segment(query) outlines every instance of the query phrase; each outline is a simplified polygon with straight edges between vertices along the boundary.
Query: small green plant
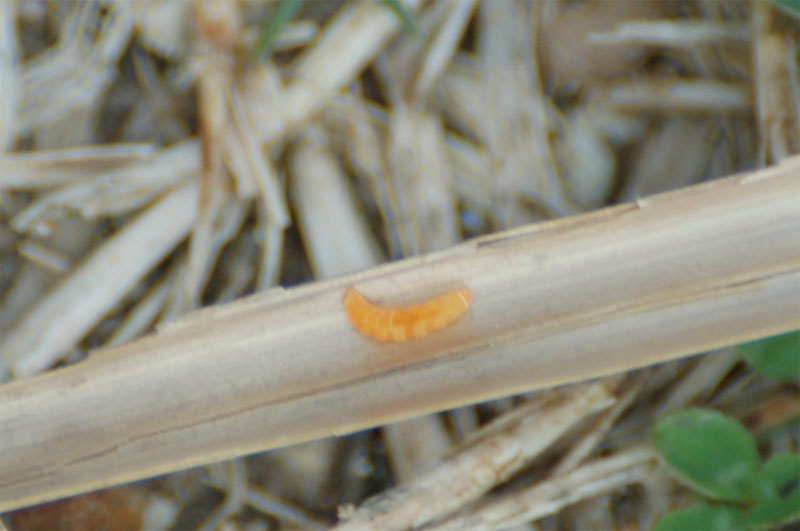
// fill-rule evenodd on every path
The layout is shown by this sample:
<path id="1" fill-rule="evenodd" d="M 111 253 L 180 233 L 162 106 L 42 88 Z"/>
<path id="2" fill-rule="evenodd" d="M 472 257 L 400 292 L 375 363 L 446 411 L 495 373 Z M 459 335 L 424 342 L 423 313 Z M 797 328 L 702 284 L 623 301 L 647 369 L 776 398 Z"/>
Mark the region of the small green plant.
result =
<path id="1" fill-rule="evenodd" d="M 763 529 L 800 519 L 800 454 L 790 453 L 775 455 L 762 464 L 753 436 L 737 421 L 713 410 L 696 408 L 680 411 L 667 416 L 656 425 L 654 432 L 655 445 L 665 461 L 680 479 L 702 495 L 702 500 L 688 508 L 672 511 L 661 518 L 654 528 L 658 530 L 716 530 Z"/>
<path id="2" fill-rule="evenodd" d="M 800 376 L 800 330 L 791 332 L 738 345 L 737 349 L 742 357 L 746 359 L 755 369 L 766 376 L 783 381 L 797 381 Z"/>
<path id="3" fill-rule="evenodd" d="M 419 36 L 421 35 L 421 31 L 413 15 L 407 7 L 403 3 L 398 0 L 381 0 L 385 7 L 391 10 L 402 22 L 405 32 L 410 35 Z"/>
<path id="4" fill-rule="evenodd" d="M 301 8 L 303 0 L 277 0 L 272 9 L 269 16 L 262 25 L 258 42 L 253 51 L 253 56 L 256 60 L 269 57 L 273 50 L 280 34 L 295 17 Z M 380 0 L 383 5 L 397 16 L 408 34 L 421 37 L 421 31 L 412 12 L 400 0 Z"/>
<path id="5" fill-rule="evenodd" d="M 800 19 L 800 3 L 797 2 L 797 0 L 769 0 L 771 4 L 772 4 L 782 10 L 786 13 L 795 18 Z"/>
<path id="6" fill-rule="evenodd" d="M 263 24 L 258 43 L 254 51 L 254 56 L 258 58 L 269 57 L 273 50 L 275 44 L 279 35 L 290 22 L 294 19 L 302 4 L 302 0 L 278 0 L 275 4 L 269 16 Z"/>

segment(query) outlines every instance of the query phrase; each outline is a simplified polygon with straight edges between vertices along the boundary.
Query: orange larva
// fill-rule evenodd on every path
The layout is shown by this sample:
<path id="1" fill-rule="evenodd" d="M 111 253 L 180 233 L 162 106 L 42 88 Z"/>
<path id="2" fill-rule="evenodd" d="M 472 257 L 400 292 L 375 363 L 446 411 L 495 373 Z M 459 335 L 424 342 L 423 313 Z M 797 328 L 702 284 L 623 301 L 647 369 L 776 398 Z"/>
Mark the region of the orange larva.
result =
<path id="1" fill-rule="evenodd" d="M 464 315 L 474 298 L 473 292 L 465 289 L 456 290 L 418 305 L 396 308 L 381 308 L 371 303 L 353 288 L 348 288 L 344 301 L 345 309 L 353 325 L 363 334 L 382 342 L 401 342 L 417 338 L 421 338 L 446 327 Z"/>

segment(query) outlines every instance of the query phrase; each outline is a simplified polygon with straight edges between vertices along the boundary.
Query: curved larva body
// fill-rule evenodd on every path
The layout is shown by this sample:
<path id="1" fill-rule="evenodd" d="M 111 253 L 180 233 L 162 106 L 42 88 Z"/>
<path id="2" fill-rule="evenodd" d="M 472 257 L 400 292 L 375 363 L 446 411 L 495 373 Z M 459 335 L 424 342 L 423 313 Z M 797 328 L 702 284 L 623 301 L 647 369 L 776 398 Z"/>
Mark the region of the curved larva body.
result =
<path id="1" fill-rule="evenodd" d="M 348 288 L 344 301 L 345 310 L 354 326 L 363 334 L 383 342 L 402 342 L 410 339 L 421 338 L 446 327 L 464 315 L 474 297 L 471 291 L 464 289 L 451 292 L 418 305 L 398 308 L 382 308 L 374 305 L 352 288 Z"/>

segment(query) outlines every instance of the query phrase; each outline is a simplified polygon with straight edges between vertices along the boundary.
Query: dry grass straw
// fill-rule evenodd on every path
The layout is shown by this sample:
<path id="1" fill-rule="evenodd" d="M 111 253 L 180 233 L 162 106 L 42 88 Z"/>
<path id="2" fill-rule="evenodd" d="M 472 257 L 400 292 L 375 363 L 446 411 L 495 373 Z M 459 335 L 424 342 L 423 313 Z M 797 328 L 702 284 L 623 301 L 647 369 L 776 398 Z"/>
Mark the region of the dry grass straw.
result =
<path id="1" fill-rule="evenodd" d="M 797 326 L 800 254 L 790 235 L 798 226 L 800 128 L 797 22 L 766 4 L 692 2 L 680 13 L 672 2 L 548 2 L 408 1 L 423 35 L 404 35 L 397 17 L 379 2 L 308 3 L 276 42 L 277 55 L 254 64 L 246 60 L 270 7 L 261 1 L 0 2 L 0 377 L 24 379 L 0 386 L 0 505 L 4 510 L 245 454 L 396 421 L 379 433 L 313 441 L 118 491 L 135 502 L 144 528 L 256 525 L 311 528 L 331 524 L 340 505 L 343 528 L 495 528 L 530 524 L 586 528 L 645 526 L 675 499 L 647 441 L 655 417 L 688 404 L 712 404 L 764 430 L 791 416 L 798 392 L 754 377 L 729 350 L 537 394 L 502 397 L 646 366 Z M 341 310 L 342 287 L 355 282 L 376 300 L 405 304 L 466 284 L 477 298 L 465 321 L 424 342 L 389 347 L 373 344 L 350 329 Z M 616 202 L 634 202 L 611 210 L 456 245 L 461 239 L 595 209 Z M 773 168 L 669 196 L 642 197 L 783 161 Z M 159 333 L 50 374 L 35 376 L 51 367 L 82 360 L 89 348 L 118 346 L 158 327 Z M 225 303 L 257 290 L 267 293 L 162 326 L 197 306 Z M 291 290 L 266 290 L 314 278 L 329 281 Z M 420 258 L 377 270 L 379 262 L 416 255 Z M 209 504 L 208 494 L 219 490 L 225 501 Z M 54 526 L 53 513 L 43 512 L 45 527 Z"/>

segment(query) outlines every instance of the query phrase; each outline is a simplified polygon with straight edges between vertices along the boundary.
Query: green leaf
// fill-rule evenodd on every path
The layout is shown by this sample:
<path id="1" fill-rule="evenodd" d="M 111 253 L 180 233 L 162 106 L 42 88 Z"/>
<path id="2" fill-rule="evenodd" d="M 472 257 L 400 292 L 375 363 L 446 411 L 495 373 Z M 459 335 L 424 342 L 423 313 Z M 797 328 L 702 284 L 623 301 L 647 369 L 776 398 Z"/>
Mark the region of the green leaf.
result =
<path id="1" fill-rule="evenodd" d="M 727 505 L 711 506 L 701 503 L 686 509 L 676 510 L 668 513 L 657 522 L 654 528 L 657 531 L 675 531 L 679 530 L 694 531 L 700 530 L 717 531 L 730 531 L 747 528 L 743 511 L 733 506 Z"/>
<path id="2" fill-rule="evenodd" d="M 703 409 L 689 409 L 674 413 L 659 421 L 654 430 L 654 440 L 657 448 L 665 460 L 681 479 L 703 494 L 716 499 L 741 502 L 748 501 L 754 496 L 760 461 L 753 436 L 738 422 L 716 411 Z"/>
<path id="3" fill-rule="evenodd" d="M 737 348 L 742 356 L 761 373 L 767 376 L 786 381 L 797 380 L 800 376 L 800 330 L 739 345 Z"/>
<path id="4" fill-rule="evenodd" d="M 800 18 L 800 3 L 796 0 L 769 0 L 771 3 L 788 14 L 796 18 Z"/>
<path id="5" fill-rule="evenodd" d="M 271 12 L 269 17 L 264 22 L 258 44 L 254 51 L 254 56 L 257 58 L 267 57 L 271 54 L 278 37 L 283 30 L 296 15 L 300 8 L 303 0 L 278 0 Z"/>
<path id="6" fill-rule="evenodd" d="M 800 455 L 793 453 L 774 455 L 764 464 L 759 479 L 758 502 L 748 513 L 748 520 L 754 525 L 760 527 L 772 527 L 800 519 Z"/>
<path id="7" fill-rule="evenodd" d="M 395 13 L 400 19 L 406 32 L 412 35 L 419 36 L 421 35 L 421 31 L 417 23 L 412 14 L 405 5 L 404 3 L 399 0 L 381 0 L 385 7 L 386 7 Z"/>

